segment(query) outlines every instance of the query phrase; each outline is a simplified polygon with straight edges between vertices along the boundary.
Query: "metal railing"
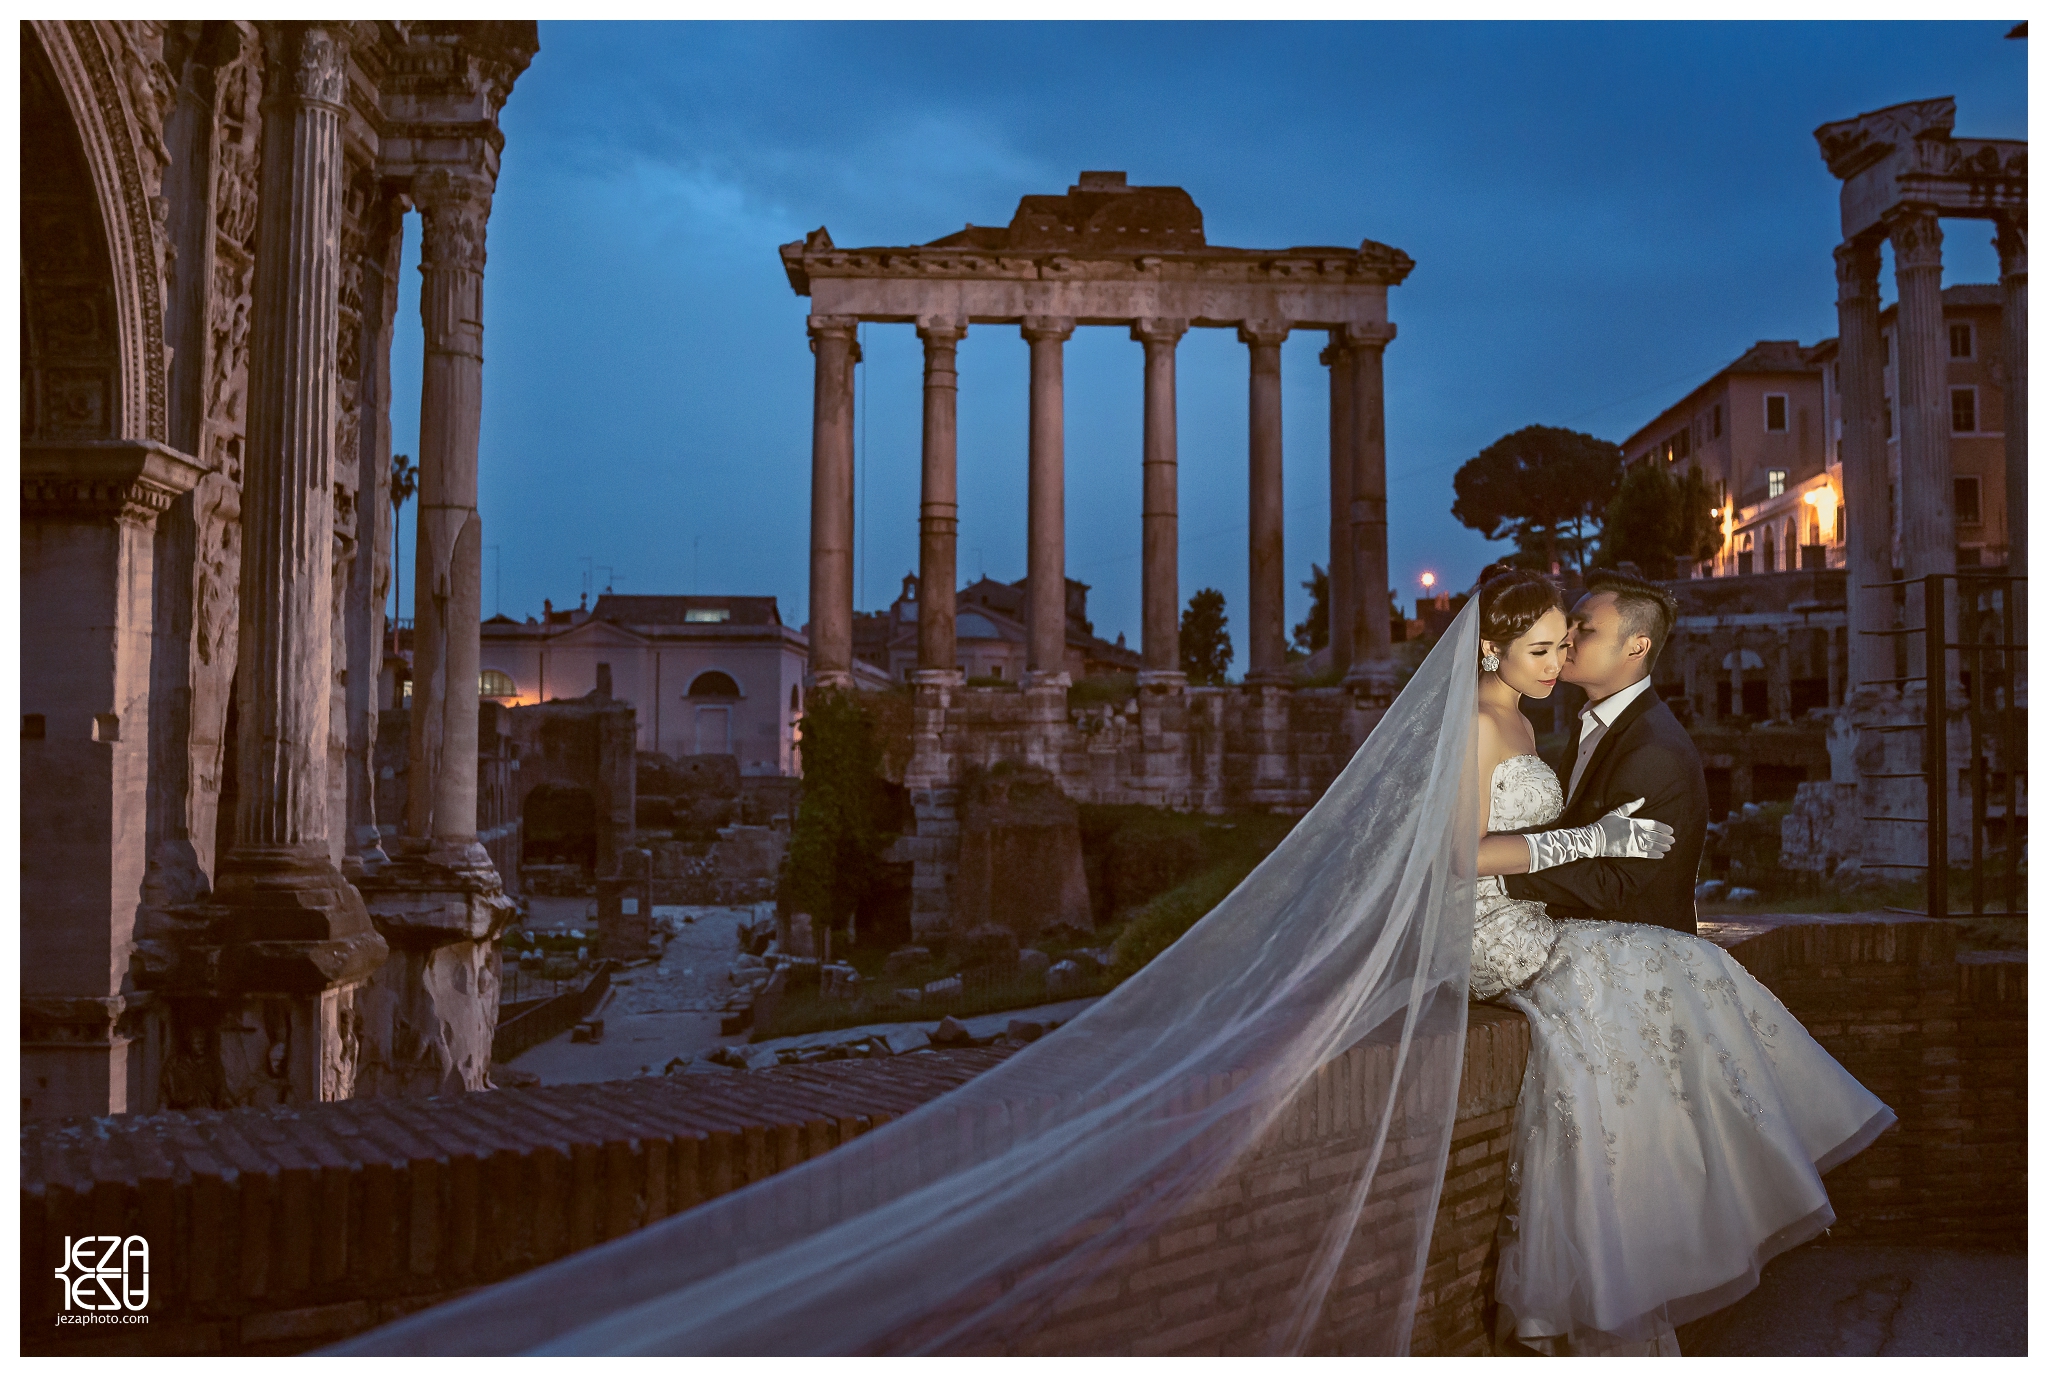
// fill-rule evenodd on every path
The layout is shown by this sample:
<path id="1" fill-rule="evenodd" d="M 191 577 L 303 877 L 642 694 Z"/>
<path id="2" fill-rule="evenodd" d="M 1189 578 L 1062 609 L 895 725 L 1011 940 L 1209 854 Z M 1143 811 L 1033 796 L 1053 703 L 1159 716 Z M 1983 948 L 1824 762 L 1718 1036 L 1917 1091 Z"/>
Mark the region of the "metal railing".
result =
<path id="1" fill-rule="evenodd" d="M 1972 916 L 2023 916 L 2020 868 L 2024 855 L 2019 799 L 2025 759 L 2025 712 L 2019 700 L 2025 686 L 2025 641 L 2015 604 L 2024 575 L 1942 574 L 1864 585 L 1868 589 L 1920 589 L 1921 625 L 1859 631 L 1861 635 L 1891 637 L 1924 636 L 1921 673 L 1864 682 L 1901 688 L 1916 682 L 1925 685 L 1923 722 L 1876 725 L 1866 730 L 1922 733 L 1922 769 L 1862 775 L 1863 779 L 1924 779 L 1925 816 L 1862 815 L 1865 822 L 1926 827 L 1926 863 L 1881 862 L 1873 868 L 1921 870 L 1926 874 L 1927 917 L 1950 917 L 1949 758 L 1948 725 L 1950 697 L 1949 652 L 1957 652 L 1961 661 L 1957 683 L 1967 702 L 1969 731 L 1970 881 Z M 1988 798 L 1993 780 L 1989 754 L 1994 751 L 2005 762 L 2001 846 L 1988 847 Z M 2002 857 L 2004 911 L 1984 909 L 1986 855 Z M 1949 640 L 1947 588 L 1955 587 L 1959 640 Z M 1986 636 L 1987 625 L 1996 626 L 1996 635 Z"/>

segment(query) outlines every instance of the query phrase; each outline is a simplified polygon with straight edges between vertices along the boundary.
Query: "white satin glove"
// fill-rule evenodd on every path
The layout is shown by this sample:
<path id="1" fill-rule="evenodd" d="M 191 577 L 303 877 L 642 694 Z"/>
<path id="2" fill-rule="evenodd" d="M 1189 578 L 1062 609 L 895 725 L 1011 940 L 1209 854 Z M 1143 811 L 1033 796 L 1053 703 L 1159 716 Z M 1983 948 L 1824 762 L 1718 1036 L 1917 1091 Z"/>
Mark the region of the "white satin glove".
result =
<path id="1" fill-rule="evenodd" d="M 1675 845 L 1675 830 L 1664 823 L 1632 816 L 1646 801 L 1641 798 L 1613 809 L 1591 825 L 1524 835 L 1530 852 L 1530 873 L 1584 859 L 1604 857 L 1611 858 L 1659 859 Z"/>

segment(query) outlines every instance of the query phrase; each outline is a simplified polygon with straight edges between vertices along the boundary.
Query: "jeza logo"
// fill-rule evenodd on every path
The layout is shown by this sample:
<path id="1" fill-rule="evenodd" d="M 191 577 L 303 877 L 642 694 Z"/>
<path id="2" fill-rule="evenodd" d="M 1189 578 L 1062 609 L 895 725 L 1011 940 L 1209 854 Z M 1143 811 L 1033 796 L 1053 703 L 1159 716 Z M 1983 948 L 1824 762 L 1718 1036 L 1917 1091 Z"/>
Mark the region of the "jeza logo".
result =
<path id="1" fill-rule="evenodd" d="M 53 1274 L 65 1289 L 65 1311 L 142 1311 L 149 1302 L 149 1246 L 142 1236 L 84 1236 L 75 1240 L 67 1236 L 64 1243 L 65 1261 Z"/>

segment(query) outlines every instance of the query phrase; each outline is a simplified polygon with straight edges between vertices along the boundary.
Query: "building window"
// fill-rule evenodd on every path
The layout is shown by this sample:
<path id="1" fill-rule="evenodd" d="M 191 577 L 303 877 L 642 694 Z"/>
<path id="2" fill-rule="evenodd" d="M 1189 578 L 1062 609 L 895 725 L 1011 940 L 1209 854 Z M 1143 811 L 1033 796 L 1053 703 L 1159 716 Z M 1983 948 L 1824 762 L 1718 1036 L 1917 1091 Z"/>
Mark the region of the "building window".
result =
<path id="1" fill-rule="evenodd" d="M 1949 324 L 1949 355 L 1951 359 L 1967 360 L 1974 358 L 1974 329 L 1968 321 Z"/>
<path id="2" fill-rule="evenodd" d="M 1769 432 L 1784 432 L 1788 430 L 1788 394 L 1765 394 L 1765 429 Z"/>
<path id="3" fill-rule="evenodd" d="M 792 714 L 800 711 L 801 703 L 799 686 L 791 685 L 789 707 Z"/>
<path id="4" fill-rule="evenodd" d="M 1888 398 L 1883 406 L 1884 436 L 1888 441 L 1892 439 L 1894 434 L 1893 417 L 1893 410 Z"/>
<path id="5" fill-rule="evenodd" d="M 730 610 L 725 608 L 686 608 L 684 619 L 686 623 L 725 623 L 730 621 Z"/>
<path id="6" fill-rule="evenodd" d="M 1002 664 L 998 663 L 991 667 L 991 677 L 1001 680 L 1004 676 L 1004 668 Z"/>
<path id="7" fill-rule="evenodd" d="M 1977 525 L 1982 523 L 1981 504 L 1981 480 L 1976 476 L 1958 476 L 1953 479 L 1954 505 L 1954 518 L 1957 524 Z"/>
<path id="8" fill-rule="evenodd" d="M 1891 333 L 1887 331 L 1881 335 L 1881 367 L 1888 369 L 1891 365 Z"/>
<path id="9" fill-rule="evenodd" d="M 1714 438 L 1719 438 L 1723 431 L 1723 412 L 1721 404 L 1716 404 L 1712 411 L 1712 434 Z"/>
<path id="10" fill-rule="evenodd" d="M 697 676 L 691 683 L 688 690 L 688 697 L 725 697 L 736 698 L 742 695 L 736 683 L 728 674 L 717 671 L 708 671 Z"/>
<path id="11" fill-rule="evenodd" d="M 1958 547 L 1956 554 L 1956 562 L 1959 567 L 1967 568 L 1978 567 L 1982 565 L 1984 548 L 1980 545 Z"/>
<path id="12" fill-rule="evenodd" d="M 1956 434 L 1973 434 L 1977 429 L 1976 389 L 1972 387 L 1951 387 L 1951 431 Z"/>
<path id="13" fill-rule="evenodd" d="M 1785 490 L 1788 474 L 1787 469 L 1773 469 L 1766 470 L 1767 490 L 1767 498 L 1775 498 L 1782 496 Z"/>
<path id="14" fill-rule="evenodd" d="M 503 671 L 495 669 L 483 669 L 479 677 L 479 695 L 485 698 L 503 698 L 516 697 L 518 692 L 515 684 L 511 677 Z"/>

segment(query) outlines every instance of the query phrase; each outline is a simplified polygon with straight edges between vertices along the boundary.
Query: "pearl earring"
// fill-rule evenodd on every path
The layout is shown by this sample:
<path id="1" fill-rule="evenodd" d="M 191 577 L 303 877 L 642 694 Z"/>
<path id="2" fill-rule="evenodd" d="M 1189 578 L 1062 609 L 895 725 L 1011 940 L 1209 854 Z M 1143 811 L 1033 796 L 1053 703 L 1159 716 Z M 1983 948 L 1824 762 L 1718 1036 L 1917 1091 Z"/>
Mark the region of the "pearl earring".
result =
<path id="1" fill-rule="evenodd" d="M 1500 657 L 1496 654 L 1489 652 L 1482 655 L 1480 662 L 1482 670 L 1488 672 L 1496 672 L 1500 665 Z"/>

